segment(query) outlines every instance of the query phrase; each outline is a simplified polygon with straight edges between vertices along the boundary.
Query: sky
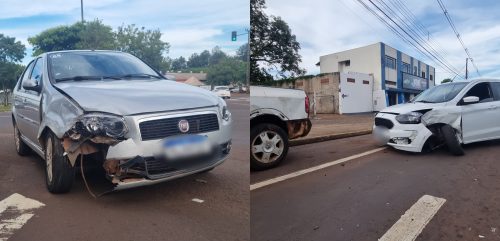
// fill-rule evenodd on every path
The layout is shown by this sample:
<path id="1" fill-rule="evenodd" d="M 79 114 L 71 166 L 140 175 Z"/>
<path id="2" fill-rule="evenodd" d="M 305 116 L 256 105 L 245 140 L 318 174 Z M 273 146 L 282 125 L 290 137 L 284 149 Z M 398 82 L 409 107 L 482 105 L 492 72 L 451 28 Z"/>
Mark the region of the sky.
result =
<path id="1" fill-rule="evenodd" d="M 355 0 L 267 0 L 266 14 L 279 16 L 288 23 L 301 45 L 300 53 L 302 57 L 301 67 L 305 68 L 309 74 L 319 74 L 319 67 L 315 66 L 320 56 L 367 45 L 378 42 L 383 42 L 425 62 L 436 67 L 436 83 L 445 78 L 452 78 L 456 75 L 447 72 L 437 64 L 392 33 L 387 27 Z M 442 0 L 472 57 L 477 66 L 482 77 L 500 77 L 500 15 L 498 11 L 500 7 L 500 1 L 490 0 L 473 1 L 467 0 Z M 413 14 L 428 30 L 430 39 L 435 42 L 435 48 L 440 50 L 444 58 L 457 69 L 461 71 L 465 68 L 466 53 L 454 34 L 452 30 L 436 0 L 401 0 Z M 471 78 L 478 76 L 469 61 L 470 73 Z M 373 2 L 380 5 L 382 1 L 388 4 L 393 0 L 373 0 Z M 369 4 L 369 0 L 362 0 Z"/>
<path id="2" fill-rule="evenodd" d="M 249 0 L 149 0 L 84 0 L 84 16 L 86 20 L 100 19 L 105 24 L 111 26 L 115 29 L 123 24 L 134 24 L 151 29 L 158 29 L 163 33 L 162 39 L 170 44 L 169 57 L 174 58 L 181 56 L 188 57 L 193 53 L 198 52 L 218 46 L 228 54 L 234 55 L 238 47 L 246 43 L 248 39 L 246 35 L 239 36 L 237 41 L 231 43 L 231 30 L 243 34 L 249 27 Z M 28 37 L 34 36 L 48 28 L 63 25 L 69 25 L 81 20 L 79 0 L 0 0 L 0 33 L 12 37 L 26 45 L 27 49 L 27 54 L 23 61 L 24 65 L 32 59 L 32 48 L 27 41 Z"/>

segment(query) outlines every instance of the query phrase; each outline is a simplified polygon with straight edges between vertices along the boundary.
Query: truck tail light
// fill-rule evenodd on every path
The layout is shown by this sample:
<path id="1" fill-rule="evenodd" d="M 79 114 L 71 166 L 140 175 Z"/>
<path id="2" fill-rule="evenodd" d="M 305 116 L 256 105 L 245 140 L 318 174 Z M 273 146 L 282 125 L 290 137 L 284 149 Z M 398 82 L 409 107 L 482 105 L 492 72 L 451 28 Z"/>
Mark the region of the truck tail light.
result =
<path id="1" fill-rule="evenodd" d="M 310 105 L 308 96 L 306 94 L 305 101 L 305 110 L 308 115 L 309 118 L 309 113 Z"/>

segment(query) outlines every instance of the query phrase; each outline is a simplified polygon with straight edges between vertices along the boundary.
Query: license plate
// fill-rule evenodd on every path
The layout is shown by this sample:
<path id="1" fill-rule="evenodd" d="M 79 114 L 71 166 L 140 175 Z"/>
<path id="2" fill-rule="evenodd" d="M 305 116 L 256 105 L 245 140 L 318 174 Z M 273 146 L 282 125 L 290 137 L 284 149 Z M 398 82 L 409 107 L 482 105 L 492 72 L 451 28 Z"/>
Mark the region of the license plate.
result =
<path id="1" fill-rule="evenodd" d="M 164 154 L 167 159 L 172 160 L 186 158 L 207 154 L 209 154 L 211 150 L 211 145 L 209 141 L 207 136 L 199 135 L 187 135 L 165 139 L 163 143 Z"/>

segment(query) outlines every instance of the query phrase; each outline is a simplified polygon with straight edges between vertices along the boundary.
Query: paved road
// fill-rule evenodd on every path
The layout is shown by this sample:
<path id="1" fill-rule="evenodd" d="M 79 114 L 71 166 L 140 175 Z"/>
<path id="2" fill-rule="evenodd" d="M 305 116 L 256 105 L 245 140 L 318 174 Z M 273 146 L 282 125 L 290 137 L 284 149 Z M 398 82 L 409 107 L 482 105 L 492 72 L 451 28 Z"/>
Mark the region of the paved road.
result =
<path id="1" fill-rule="evenodd" d="M 466 155 L 461 157 L 453 157 L 444 149 L 425 154 L 413 154 L 387 149 L 313 172 L 260 188 L 251 192 L 251 240 L 376 240 L 384 235 L 400 218 L 411 207 L 425 194 L 445 199 L 445 203 L 430 220 L 416 240 L 500 240 L 500 142 L 496 141 L 465 146 Z M 273 178 L 378 148 L 369 135 L 307 145 L 291 148 L 287 160 L 280 166 L 275 169 L 251 173 L 251 183 L 255 184 Z"/>
<path id="2" fill-rule="evenodd" d="M 9 240 L 133 240 L 249 240 L 249 164 L 248 160 L 249 104 L 247 96 L 237 96 L 227 102 L 235 120 L 232 154 L 226 162 L 209 173 L 192 176 L 152 186 L 116 192 L 94 200 L 86 191 L 82 179 L 78 177 L 70 193 L 62 195 L 53 195 L 47 192 L 45 187 L 43 165 L 40 159 L 34 156 L 28 157 L 19 157 L 15 152 L 13 140 L 10 113 L 0 113 L 0 201 L 13 194 L 17 193 L 46 205 L 33 211 L 34 215 L 23 227 L 15 232 Z M 90 181 L 94 187 L 100 188 L 106 180 L 91 176 Z M 194 197 L 205 201 L 202 203 L 193 202 Z M 0 227 L 5 216 L 0 215 Z M 206 183 L 195 180 L 203 179 Z"/>

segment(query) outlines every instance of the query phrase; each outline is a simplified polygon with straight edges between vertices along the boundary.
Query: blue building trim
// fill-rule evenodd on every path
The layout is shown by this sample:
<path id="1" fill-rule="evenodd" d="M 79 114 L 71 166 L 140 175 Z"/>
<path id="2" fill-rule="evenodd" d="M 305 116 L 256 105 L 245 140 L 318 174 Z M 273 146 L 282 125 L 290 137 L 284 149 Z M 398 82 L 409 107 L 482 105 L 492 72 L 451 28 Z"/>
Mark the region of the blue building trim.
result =
<path id="1" fill-rule="evenodd" d="M 427 90 L 429 87 L 430 74 L 429 71 L 429 65 L 426 65 L 426 72 L 427 86 Z"/>
<path id="2" fill-rule="evenodd" d="M 400 51 L 398 49 L 397 51 L 397 70 L 396 68 L 397 76 L 397 87 L 398 89 L 402 89 L 402 55 Z M 398 95 L 398 103 L 403 103 L 404 101 L 404 94 L 401 92 L 399 92 Z"/>
<path id="3" fill-rule="evenodd" d="M 385 93 L 386 102 L 386 106 L 389 106 L 389 99 L 387 91 L 385 91 L 385 84 L 386 80 L 385 73 L 385 69 L 386 65 L 385 60 L 385 44 L 381 42 L 380 44 L 381 54 L 381 86 Z"/>

